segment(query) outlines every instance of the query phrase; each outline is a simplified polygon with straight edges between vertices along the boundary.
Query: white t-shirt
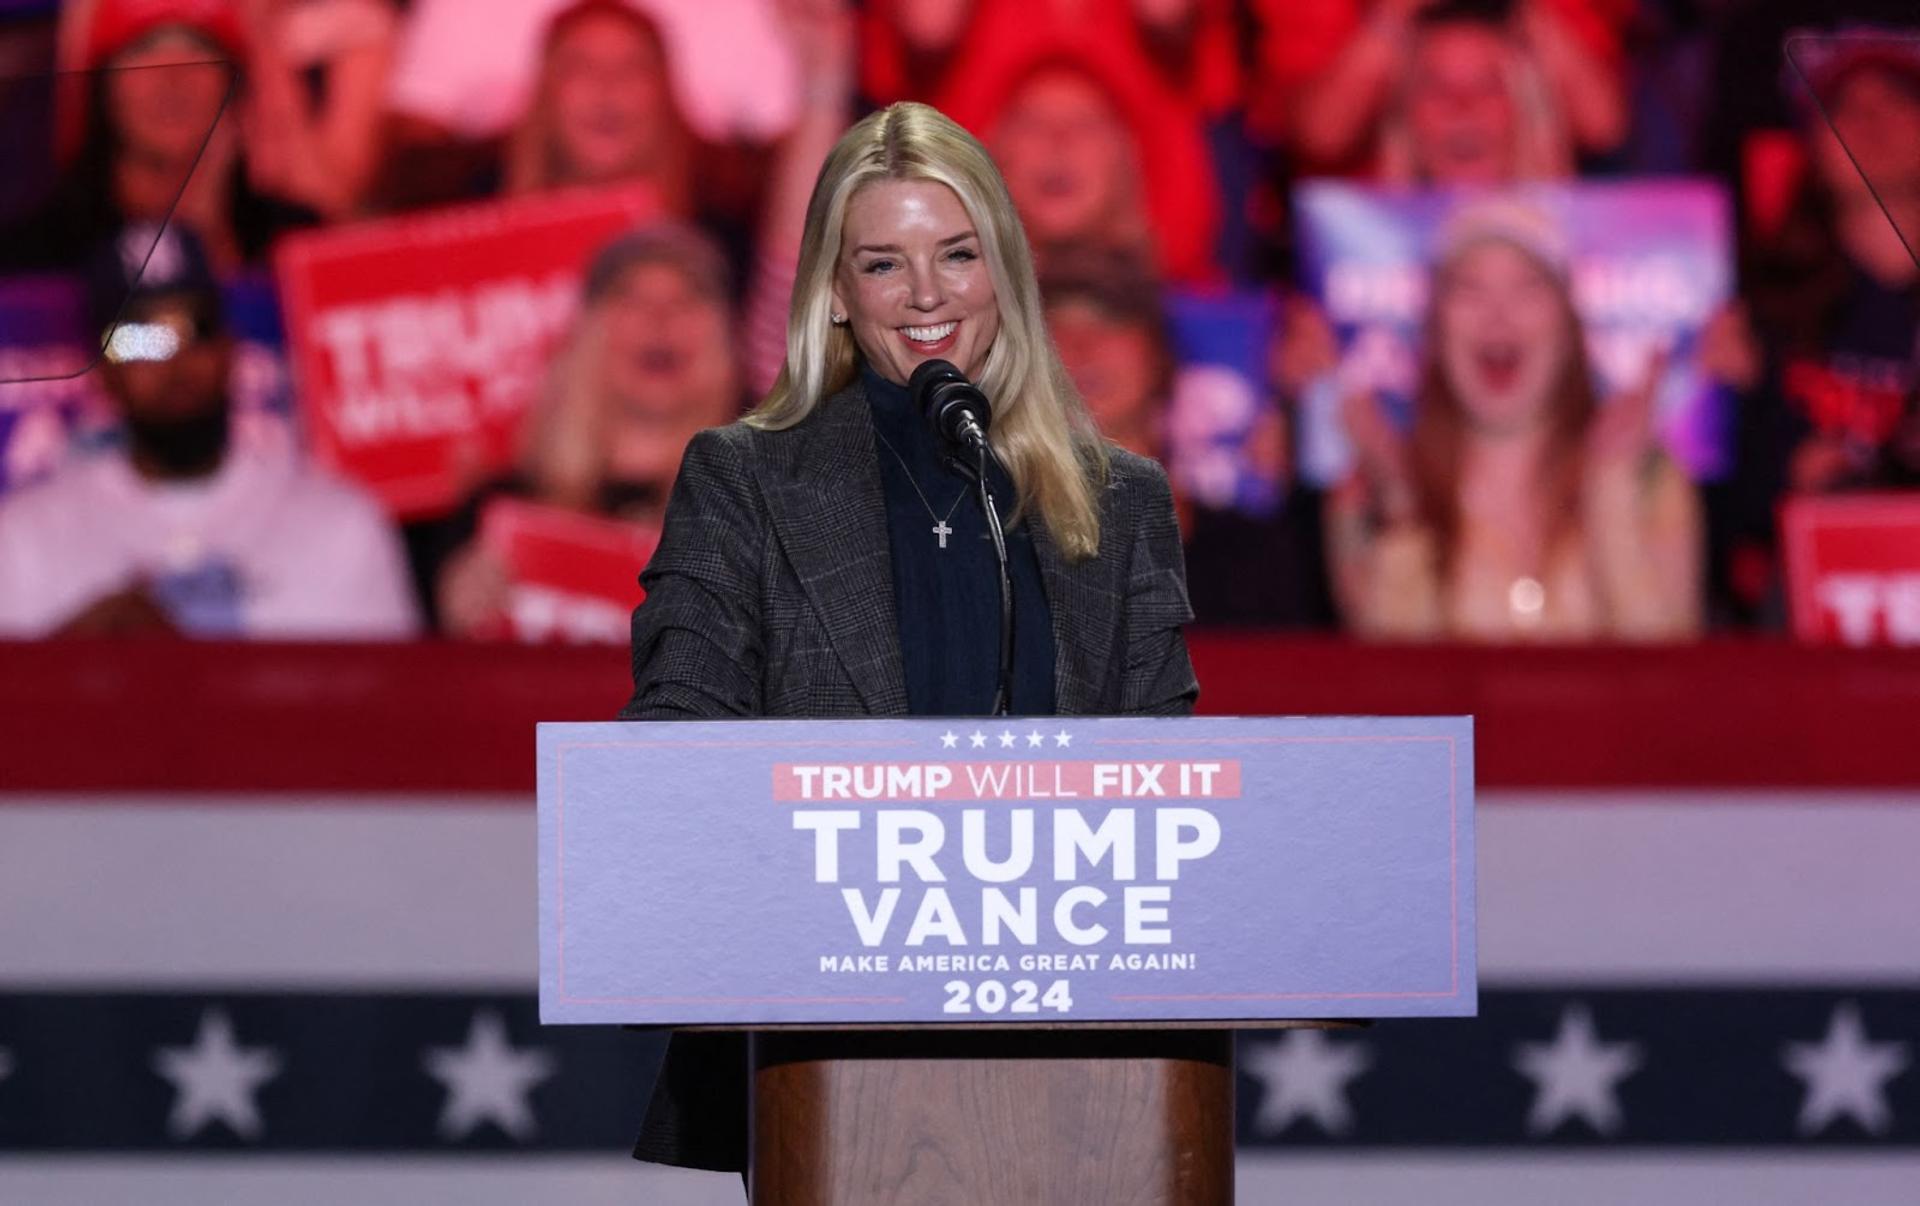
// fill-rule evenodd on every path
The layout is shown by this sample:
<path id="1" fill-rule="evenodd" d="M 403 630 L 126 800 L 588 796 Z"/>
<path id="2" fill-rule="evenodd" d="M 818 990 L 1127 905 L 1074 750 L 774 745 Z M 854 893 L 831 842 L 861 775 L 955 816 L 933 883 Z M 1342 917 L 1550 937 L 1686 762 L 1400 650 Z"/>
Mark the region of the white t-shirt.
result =
<path id="1" fill-rule="evenodd" d="M 530 103 L 543 39 L 549 20 L 574 0 L 414 0 L 406 17 L 392 75 L 389 104 L 398 113 L 429 119 L 464 138 L 477 139 L 503 134 Z M 654 18 L 662 31 L 675 98 L 692 129 L 710 142 L 769 142 L 790 128 L 798 107 L 798 70 L 776 21 L 771 0 L 631 0 L 635 7 Z"/>
<path id="2" fill-rule="evenodd" d="M 290 454 L 235 448 L 215 475 L 197 482 L 156 484 L 139 477 L 123 453 L 100 453 L 73 460 L 52 477 L 0 502 L 0 637 L 43 637 L 101 597 L 142 582 L 183 631 L 201 637 L 393 639 L 415 636 L 421 625 L 399 537 L 373 497 Z"/>

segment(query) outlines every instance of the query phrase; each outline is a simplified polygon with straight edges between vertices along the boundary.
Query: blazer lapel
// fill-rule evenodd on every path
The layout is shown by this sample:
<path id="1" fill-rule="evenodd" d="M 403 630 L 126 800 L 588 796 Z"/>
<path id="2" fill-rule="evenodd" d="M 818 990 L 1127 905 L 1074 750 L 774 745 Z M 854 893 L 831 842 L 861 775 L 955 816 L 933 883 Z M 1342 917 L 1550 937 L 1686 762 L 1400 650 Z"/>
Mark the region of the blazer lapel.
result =
<path id="1" fill-rule="evenodd" d="M 1081 562 L 1069 562 L 1049 534 L 1044 523 L 1036 519 L 1028 521 L 1045 588 L 1055 643 L 1055 708 L 1061 715 L 1088 715 L 1112 711 L 1117 704 L 1102 697 L 1101 684 L 1108 680 L 1109 663 L 1114 655 L 1114 627 L 1121 603 L 1104 580 L 1107 550 L 1115 544 L 1103 539 L 1101 554 Z"/>
<path id="2" fill-rule="evenodd" d="M 777 449 L 763 481 L 776 536 L 863 703 L 872 715 L 907 715 L 908 706 L 898 633 L 885 509 L 865 393 L 857 382 L 822 402 L 814 415 L 770 443 Z"/>

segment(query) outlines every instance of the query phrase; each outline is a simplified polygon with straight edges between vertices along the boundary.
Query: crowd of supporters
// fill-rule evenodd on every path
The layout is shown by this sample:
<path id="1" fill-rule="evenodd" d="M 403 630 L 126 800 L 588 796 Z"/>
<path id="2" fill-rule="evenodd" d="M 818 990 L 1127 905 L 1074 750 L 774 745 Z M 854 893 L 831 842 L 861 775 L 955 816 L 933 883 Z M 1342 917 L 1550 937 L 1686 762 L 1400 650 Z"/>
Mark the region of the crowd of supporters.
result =
<path id="1" fill-rule="evenodd" d="M 0 325 L 36 303 L 5 304 L 8 282 L 69 281 L 104 359 L 74 389 L 51 389 L 5 349 L 29 342 L 0 328 L 0 636 L 167 629 L 202 635 L 374 637 L 499 634 L 514 568 L 482 536 L 488 504 L 505 497 L 642 527 L 657 522 L 687 438 L 748 408 L 778 370 L 806 198 L 826 149 L 860 113 L 901 98 L 932 102 L 981 136 L 1003 171 L 1037 256 L 1055 346 L 1110 439 L 1168 461 L 1179 496 L 1191 591 L 1201 623 L 1337 629 L 1379 639 L 1683 639 L 1710 629 L 1783 624 L 1778 506 L 1788 496 L 1920 485 L 1920 37 L 1899 0 L 794 0 L 33 0 L 0 7 L 2 141 L 28 169 L 0 190 Z M 355 227 L 477 202 L 644 187 L 654 216 L 591 255 L 506 456 L 475 462 L 446 506 L 396 510 L 311 452 L 313 419 L 273 326 L 276 250 L 296 232 Z M 1727 200 L 1730 289 L 1683 348 L 1650 347 L 1603 375 L 1578 298 L 1578 238 L 1523 201 L 1529 186 L 1708 179 Z M 1296 186 L 1321 179 L 1466 199 L 1424 249 L 1418 336 L 1396 398 L 1355 377 L 1327 298 L 1303 270 Z M 1683 371 L 1717 398 L 1699 456 L 1663 440 L 1659 402 L 1669 374 Z"/>

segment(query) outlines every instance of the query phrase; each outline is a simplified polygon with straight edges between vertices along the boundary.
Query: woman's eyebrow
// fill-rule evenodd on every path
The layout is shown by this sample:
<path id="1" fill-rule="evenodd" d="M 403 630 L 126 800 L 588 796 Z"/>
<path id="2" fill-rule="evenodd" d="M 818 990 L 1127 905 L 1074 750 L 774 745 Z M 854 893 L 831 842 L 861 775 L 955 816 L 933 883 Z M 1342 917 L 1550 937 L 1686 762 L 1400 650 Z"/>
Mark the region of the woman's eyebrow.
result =
<path id="1" fill-rule="evenodd" d="M 902 248 L 895 244 L 860 244 L 853 248 L 854 254 L 869 253 L 882 253 L 901 254 Z M 977 233 L 971 229 L 950 235 L 938 241 L 936 247 L 944 247 L 971 239 L 977 238 Z"/>

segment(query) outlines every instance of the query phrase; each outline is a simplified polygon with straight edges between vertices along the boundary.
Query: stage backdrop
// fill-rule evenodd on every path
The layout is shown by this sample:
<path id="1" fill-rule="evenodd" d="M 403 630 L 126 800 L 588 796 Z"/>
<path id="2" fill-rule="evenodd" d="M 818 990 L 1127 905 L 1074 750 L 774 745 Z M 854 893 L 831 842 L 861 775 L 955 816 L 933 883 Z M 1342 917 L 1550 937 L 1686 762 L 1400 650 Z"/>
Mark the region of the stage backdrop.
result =
<path id="1" fill-rule="evenodd" d="M 0 1150 L 0 1202 L 643 1202 L 672 1206 L 741 1201 L 738 1178 L 643 1168 L 626 1159 L 660 1045 L 645 1033 L 537 1025 L 531 718 L 601 719 L 620 705 L 623 669 L 605 650 L 452 647 L 320 648 L 41 645 L 0 649 L 12 673 L 0 680 L 0 966 Z M 1911 758 L 1911 716 L 1920 713 L 1920 654 L 1744 645 L 1675 650 L 1378 650 L 1197 638 L 1194 653 L 1214 711 L 1470 713 L 1478 716 L 1481 1018 L 1385 1022 L 1360 1033 L 1249 1034 L 1240 1044 L 1240 1200 L 1249 1203 L 1834 1203 L 1911 1206 L 1920 1177 L 1920 929 L 1912 855 L 1920 846 L 1920 766 Z"/>

